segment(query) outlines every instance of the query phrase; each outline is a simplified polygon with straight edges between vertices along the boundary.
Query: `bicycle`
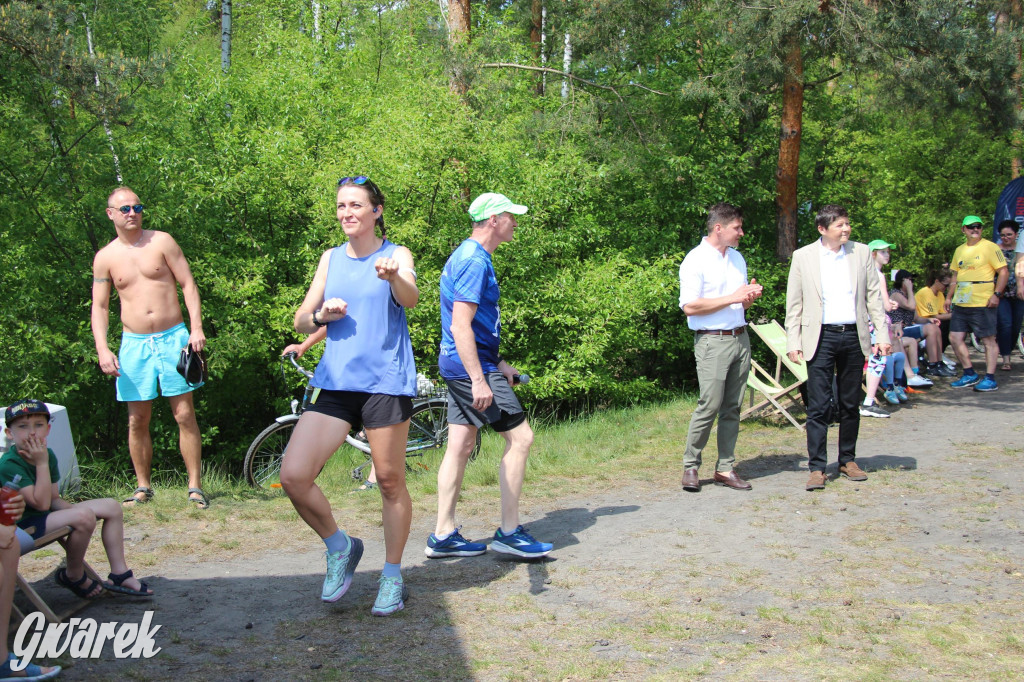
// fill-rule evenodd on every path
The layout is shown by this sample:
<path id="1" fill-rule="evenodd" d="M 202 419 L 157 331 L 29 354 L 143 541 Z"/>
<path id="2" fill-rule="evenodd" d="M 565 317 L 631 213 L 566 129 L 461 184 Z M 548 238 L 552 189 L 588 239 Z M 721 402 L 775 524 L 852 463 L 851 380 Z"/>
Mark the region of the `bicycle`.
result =
<path id="1" fill-rule="evenodd" d="M 307 407 L 314 388 L 307 384 L 302 400 L 292 399 L 291 404 L 291 413 L 278 417 L 256 437 L 248 449 L 243 466 L 247 482 L 256 489 L 280 488 L 279 478 L 281 463 L 292 432 L 302 413 Z M 447 410 L 447 389 L 442 381 L 433 382 L 421 374 L 417 376 L 417 396 L 414 400 L 406 452 L 406 458 L 421 456 L 428 451 L 442 448 L 447 443 L 448 433 Z M 362 470 L 371 463 L 369 443 L 363 431 L 348 434 L 346 442 L 363 453 L 367 459 L 352 471 L 353 480 L 363 480 Z M 289 359 L 294 367 L 309 380 L 314 374 L 299 364 L 295 352 L 281 357 L 282 376 L 285 374 L 285 357 Z M 474 451 L 471 457 L 475 458 L 480 449 L 481 437 L 478 430 Z M 407 460 L 407 468 L 412 468 Z"/>
<path id="2" fill-rule="evenodd" d="M 984 345 L 976 336 L 972 331 L 969 336 L 969 341 L 971 345 L 977 352 L 982 353 L 986 352 L 985 351 Z M 1022 357 L 1024 357 L 1024 331 L 1021 331 L 1017 339 L 1016 348 Z"/>

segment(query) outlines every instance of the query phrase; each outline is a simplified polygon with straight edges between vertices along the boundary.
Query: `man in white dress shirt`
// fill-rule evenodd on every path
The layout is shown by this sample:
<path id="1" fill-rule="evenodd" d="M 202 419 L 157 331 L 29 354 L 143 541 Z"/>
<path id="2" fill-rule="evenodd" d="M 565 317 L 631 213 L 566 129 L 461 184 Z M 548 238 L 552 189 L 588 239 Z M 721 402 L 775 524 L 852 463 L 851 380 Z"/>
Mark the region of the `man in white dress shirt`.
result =
<path id="1" fill-rule="evenodd" d="M 750 368 L 750 348 L 744 312 L 762 293 L 762 287 L 754 280 L 748 281 L 745 261 L 736 249 L 743 234 L 743 216 L 739 208 L 720 202 L 709 209 L 706 238 L 686 255 L 680 267 L 680 306 L 686 315 L 689 328 L 694 331 L 694 349 L 700 392 L 698 405 L 691 418 L 684 458 L 683 489 L 692 492 L 700 491 L 699 470 L 702 452 L 708 440 L 717 413 L 718 417 L 718 461 L 713 479 L 715 483 L 739 490 L 751 490 L 751 485 L 733 471 L 734 451 L 739 429 L 741 405 Z"/>

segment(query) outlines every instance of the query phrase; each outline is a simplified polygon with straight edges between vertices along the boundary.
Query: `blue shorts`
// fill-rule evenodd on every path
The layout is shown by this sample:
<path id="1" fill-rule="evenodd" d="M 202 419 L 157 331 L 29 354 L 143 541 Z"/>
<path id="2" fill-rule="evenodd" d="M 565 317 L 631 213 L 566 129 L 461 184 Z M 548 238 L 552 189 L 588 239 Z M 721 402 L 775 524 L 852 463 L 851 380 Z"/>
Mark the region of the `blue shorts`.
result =
<path id="1" fill-rule="evenodd" d="M 119 354 L 120 374 L 116 381 L 116 398 L 121 402 L 154 400 L 157 396 L 157 388 L 159 383 L 159 395 L 170 397 L 187 393 L 199 387 L 189 385 L 176 369 L 181 350 L 188 344 L 190 333 L 183 322 L 167 330 L 151 334 L 123 333 Z"/>

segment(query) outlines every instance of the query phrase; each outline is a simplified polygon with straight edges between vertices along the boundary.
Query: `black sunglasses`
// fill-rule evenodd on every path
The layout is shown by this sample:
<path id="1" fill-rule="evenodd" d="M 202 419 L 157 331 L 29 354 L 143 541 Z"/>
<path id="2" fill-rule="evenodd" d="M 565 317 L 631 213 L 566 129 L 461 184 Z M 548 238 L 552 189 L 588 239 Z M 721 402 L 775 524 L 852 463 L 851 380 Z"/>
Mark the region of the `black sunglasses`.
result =
<path id="1" fill-rule="evenodd" d="M 979 224 L 972 224 L 970 225 L 965 226 L 965 229 L 970 230 L 981 230 L 983 225 Z"/>
<path id="2" fill-rule="evenodd" d="M 128 205 L 116 207 L 122 214 L 127 215 L 133 210 L 137 214 L 141 214 L 144 209 L 144 205 L 140 204 L 135 205 Z"/>

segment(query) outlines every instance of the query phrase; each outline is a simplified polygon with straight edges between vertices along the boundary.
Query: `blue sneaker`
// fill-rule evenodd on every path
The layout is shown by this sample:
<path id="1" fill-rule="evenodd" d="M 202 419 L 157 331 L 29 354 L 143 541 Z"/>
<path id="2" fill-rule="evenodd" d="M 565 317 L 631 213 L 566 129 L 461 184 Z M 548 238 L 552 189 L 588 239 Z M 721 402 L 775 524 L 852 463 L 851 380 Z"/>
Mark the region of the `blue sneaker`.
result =
<path id="1" fill-rule="evenodd" d="M 539 558 L 548 554 L 554 548 L 551 543 L 537 542 L 521 524 L 513 533 L 507 535 L 502 532 L 500 528 L 496 531 L 490 546 L 492 550 L 502 553 L 510 554 L 526 558 Z"/>
<path id="2" fill-rule="evenodd" d="M 433 532 L 429 535 L 425 552 L 426 556 L 431 558 L 452 557 L 466 557 L 480 555 L 486 553 L 486 544 L 471 542 L 465 539 L 460 533 L 461 526 L 458 526 L 445 540 L 438 540 Z"/>
<path id="3" fill-rule="evenodd" d="M 888 389 L 883 392 L 883 396 L 885 400 L 889 403 L 893 405 L 898 405 L 900 401 L 896 392 L 894 389 Z"/>
<path id="4" fill-rule="evenodd" d="M 906 392 L 903 386 L 899 385 L 895 385 L 893 390 L 894 390 L 898 399 L 900 403 L 905 403 L 909 401 L 909 397 Z"/>
<path id="5" fill-rule="evenodd" d="M 996 380 L 985 377 L 974 386 L 973 390 L 977 392 L 988 392 L 997 390 L 998 386 Z"/>
<path id="6" fill-rule="evenodd" d="M 981 375 L 975 374 L 969 376 L 965 374 L 959 379 L 951 383 L 951 387 L 969 387 L 979 383 L 982 379 Z"/>
<path id="7" fill-rule="evenodd" d="M 371 611 L 372 615 L 379 616 L 388 616 L 404 608 L 404 601 L 409 598 L 409 592 L 401 577 L 387 577 L 382 575 L 379 580 L 379 591 Z"/>
<path id="8" fill-rule="evenodd" d="M 351 536 L 349 547 L 345 552 L 326 553 L 327 561 L 327 574 L 324 581 L 321 599 L 325 602 L 336 602 L 346 593 L 350 586 L 354 573 L 363 553 L 363 544 L 361 540 Z"/>

